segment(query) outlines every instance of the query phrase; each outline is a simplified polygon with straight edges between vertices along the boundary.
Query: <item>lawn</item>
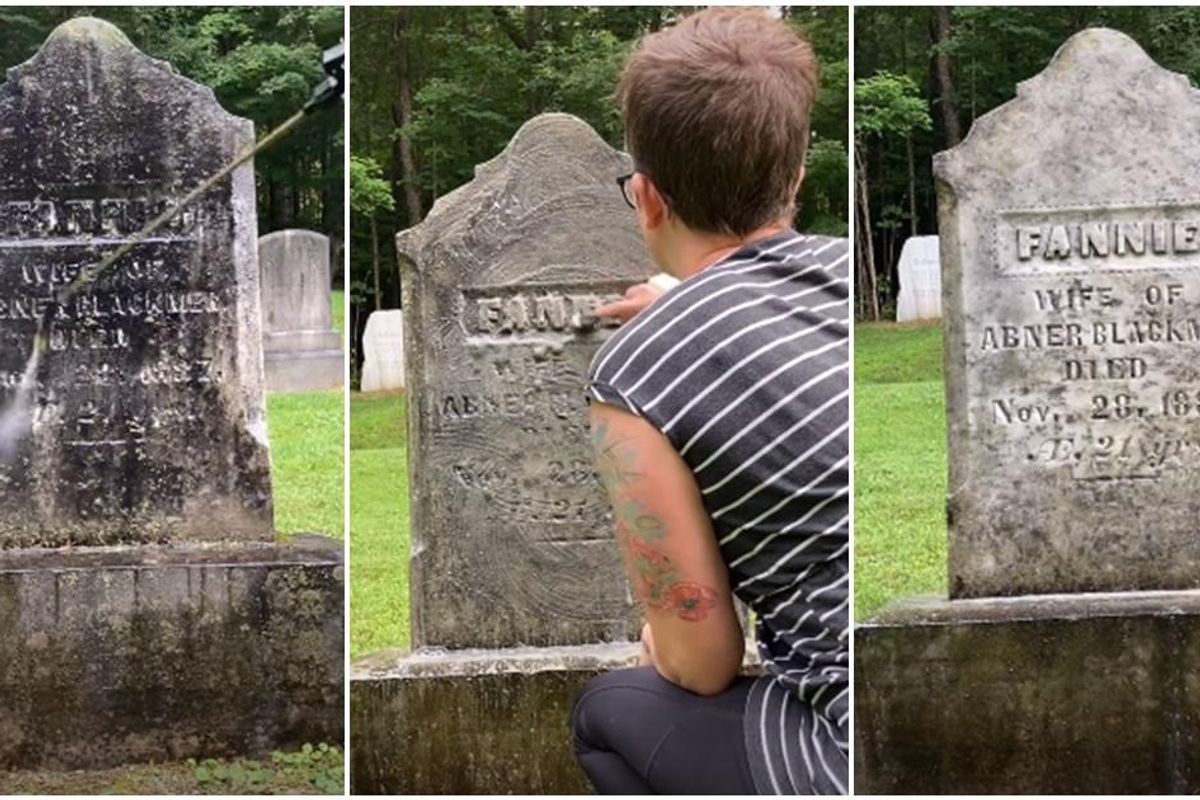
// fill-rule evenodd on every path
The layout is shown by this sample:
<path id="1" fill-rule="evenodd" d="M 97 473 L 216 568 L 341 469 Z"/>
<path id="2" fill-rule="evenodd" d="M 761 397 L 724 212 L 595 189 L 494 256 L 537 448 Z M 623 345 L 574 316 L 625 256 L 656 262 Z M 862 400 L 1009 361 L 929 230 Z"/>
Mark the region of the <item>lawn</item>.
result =
<path id="1" fill-rule="evenodd" d="M 408 573 L 410 551 L 405 412 L 405 395 L 400 392 L 351 394 L 350 451 L 351 493 L 350 572 L 351 613 L 350 620 L 351 658 L 386 647 L 406 647 L 409 642 L 409 606 Z"/>
<path id="2" fill-rule="evenodd" d="M 340 390 L 305 393 L 269 393 L 267 399 L 268 426 L 272 450 L 273 484 L 276 512 L 276 530 L 282 534 L 319 533 L 341 538 L 344 534 L 344 454 L 345 422 L 344 391 Z M 331 301 L 334 328 L 344 332 L 344 293 L 334 290 Z"/>
<path id="3" fill-rule="evenodd" d="M 855 615 L 860 621 L 892 599 L 917 594 L 946 593 L 946 529 L 945 523 L 946 455 L 942 369 L 942 338 L 940 325 L 861 324 L 855 330 Z"/>
<path id="4" fill-rule="evenodd" d="M 325 392 L 301 393 L 272 393 L 267 396 L 268 426 L 272 450 L 274 492 L 276 511 L 276 530 L 283 534 L 316 533 L 342 538 L 344 523 L 344 393 L 340 390 Z"/>

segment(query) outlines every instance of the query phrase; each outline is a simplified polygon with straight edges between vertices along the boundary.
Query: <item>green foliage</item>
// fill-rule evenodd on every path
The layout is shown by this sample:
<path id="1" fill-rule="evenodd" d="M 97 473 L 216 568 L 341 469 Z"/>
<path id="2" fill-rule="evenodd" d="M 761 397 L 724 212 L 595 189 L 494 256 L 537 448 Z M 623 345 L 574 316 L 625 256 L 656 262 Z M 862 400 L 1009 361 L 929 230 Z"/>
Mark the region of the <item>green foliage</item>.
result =
<path id="1" fill-rule="evenodd" d="M 323 743 L 316 747 L 306 743 L 299 752 L 274 752 L 269 763 L 238 760 L 229 761 L 214 759 L 190 760 L 186 763 L 192 769 L 195 782 L 202 793 L 232 795 L 273 793 L 283 784 L 292 787 L 305 784 L 314 793 L 326 795 L 339 795 L 343 793 L 343 757 L 340 749 Z"/>
<path id="2" fill-rule="evenodd" d="M 374 159 L 352 156 L 350 157 L 349 170 L 352 213 L 370 216 L 382 210 L 392 211 L 395 207 L 390 185 L 382 177 L 382 169 Z"/>
<path id="3" fill-rule="evenodd" d="M 919 96 L 919 89 L 915 81 L 907 75 L 896 75 L 885 71 L 857 81 L 855 85 L 855 132 L 864 136 L 906 136 L 917 130 L 930 130 L 932 123 L 926 100 Z"/>
<path id="4" fill-rule="evenodd" d="M 134 44 L 151 56 L 169 61 L 180 73 L 213 89 L 221 105 L 232 113 L 253 120 L 259 137 L 295 113 L 324 74 L 319 53 L 341 40 L 343 11 L 341 5 L 297 7 L 259 6 L 225 7 L 154 6 L 134 7 L 0 7 L 0 70 L 29 59 L 54 27 L 73 17 L 88 14 L 106 19 L 121 28 Z M 317 113 L 275 147 L 255 157 L 260 234 L 289 227 L 302 227 L 320 231 L 338 239 L 342 237 L 343 156 L 342 117 L 340 108 Z"/>

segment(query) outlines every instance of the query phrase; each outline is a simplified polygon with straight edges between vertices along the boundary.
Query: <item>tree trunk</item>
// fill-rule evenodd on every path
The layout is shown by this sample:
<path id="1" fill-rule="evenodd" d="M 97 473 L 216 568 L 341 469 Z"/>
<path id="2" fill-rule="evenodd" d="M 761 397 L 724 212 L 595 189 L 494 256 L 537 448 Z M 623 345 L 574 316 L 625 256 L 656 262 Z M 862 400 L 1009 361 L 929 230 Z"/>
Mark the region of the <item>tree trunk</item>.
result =
<path id="1" fill-rule="evenodd" d="M 370 222 L 372 245 L 372 262 L 375 302 L 375 310 L 380 310 L 382 306 L 381 281 L 381 267 L 376 216 L 373 212 L 370 217 Z"/>
<path id="2" fill-rule="evenodd" d="M 908 177 L 908 191 L 910 222 L 910 236 L 918 236 L 918 214 L 916 196 L 915 157 L 912 133 L 910 133 L 906 138 Z"/>
<path id="3" fill-rule="evenodd" d="M 934 72 L 940 95 L 940 104 L 946 138 L 946 148 L 957 146 L 961 139 L 957 101 L 951 71 L 950 57 L 944 50 L 944 45 L 949 41 L 951 34 L 951 25 L 950 8 L 943 6 L 933 8 L 934 45 L 938 47 L 934 61 Z"/>
<path id="4" fill-rule="evenodd" d="M 880 317 L 880 310 L 877 286 L 877 274 L 874 257 L 867 183 L 865 158 L 860 145 L 856 142 L 854 150 L 856 175 L 858 184 L 856 193 L 859 219 L 857 223 L 859 252 L 856 260 L 860 273 L 859 288 L 860 314 L 865 316 L 869 310 L 871 320 L 878 321 Z"/>
<path id="5" fill-rule="evenodd" d="M 407 214 L 407 228 L 420 222 L 423 216 L 418 174 L 411 141 L 403 136 L 395 136 L 393 160 L 400 168 L 398 186 L 394 186 L 394 198 L 397 208 L 403 207 Z M 393 33 L 397 46 L 397 55 L 400 65 L 397 93 L 393 107 L 393 120 L 397 128 L 403 128 L 411 122 L 413 114 L 413 87 L 408 54 L 407 33 L 408 11 L 402 8 L 398 10 L 393 29 Z"/>

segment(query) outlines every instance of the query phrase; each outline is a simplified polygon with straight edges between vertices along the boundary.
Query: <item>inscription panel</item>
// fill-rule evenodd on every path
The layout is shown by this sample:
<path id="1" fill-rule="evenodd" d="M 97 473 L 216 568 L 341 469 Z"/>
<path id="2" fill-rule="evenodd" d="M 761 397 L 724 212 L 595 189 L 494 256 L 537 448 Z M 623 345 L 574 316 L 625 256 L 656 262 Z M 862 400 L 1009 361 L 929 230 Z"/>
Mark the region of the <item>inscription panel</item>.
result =
<path id="1" fill-rule="evenodd" d="M 527 123 L 502 155 L 478 168 L 476 181 L 440 201 L 424 224 L 397 237 L 405 274 L 405 356 L 410 403 L 410 472 L 412 476 L 414 645 L 456 647 L 578 644 L 636 638 L 640 628 L 613 533 L 608 504 L 592 465 L 585 386 L 591 358 L 615 326 L 595 319 L 594 309 L 652 273 L 633 216 L 607 184 L 628 163 L 580 121 L 563 115 L 544 115 Z"/>
<path id="2" fill-rule="evenodd" d="M 1185 79 L 1162 70 L 1128 37 L 1110 30 L 1088 30 L 1070 38 L 1044 73 L 1020 85 L 1016 99 L 980 119 L 962 145 L 937 157 L 946 337 L 946 386 L 949 451 L 950 594 L 956 597 L 1058 592 L 1190 588 L 1200 586 L 1200 425 L 1200 141 L 1200 101 Z M 1140 87 L 1133 95 L 1118 89 L 1133 82 Z M 1101 131 L 1093 122 L 1102 113 L 1108 121 Z M 1034 126 L 1046 135 L 1029 137 Z"/>
<path id="3" fill-rule="evenodd" d="M 101 274 L 97 264 L 253 140 L 249 123 L 226 115 L 207 91 L 141 54 L 107 23 L 81 18 L 57 28 L 34 59 L 12 70 L 0 90 L 0 432 L 0 546 L 271 538 L 273 528 L 258 346 L 252 171 L 243 169 Z M 84 86 L 74 76 L 92 76 Z"/>

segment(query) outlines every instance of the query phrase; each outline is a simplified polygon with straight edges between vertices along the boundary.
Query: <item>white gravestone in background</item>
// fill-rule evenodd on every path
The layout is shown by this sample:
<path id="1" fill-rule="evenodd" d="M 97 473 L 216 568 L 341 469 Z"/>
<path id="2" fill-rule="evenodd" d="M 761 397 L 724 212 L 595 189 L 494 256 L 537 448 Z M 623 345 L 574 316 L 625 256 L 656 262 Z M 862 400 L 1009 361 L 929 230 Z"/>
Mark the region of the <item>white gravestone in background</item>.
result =
<path id="1" fill-rule="evenodd" d="M 898 269 L 900 291 L 897 303 L 896 322 L 904 322 L 925 319 L 938 319 L 942 317 L 941 300 L 941 277 L 938 235 L 909 237 L 903 245 Z"/>
<path id="2" fill-rule="evenodd" d="M 405 369 L 403 339 L 403 310 L 379 310 L 369 316 L 363 338 L 364 359 L 360 391 L 367 392 L 403 389 L 405 385 Z"/>

